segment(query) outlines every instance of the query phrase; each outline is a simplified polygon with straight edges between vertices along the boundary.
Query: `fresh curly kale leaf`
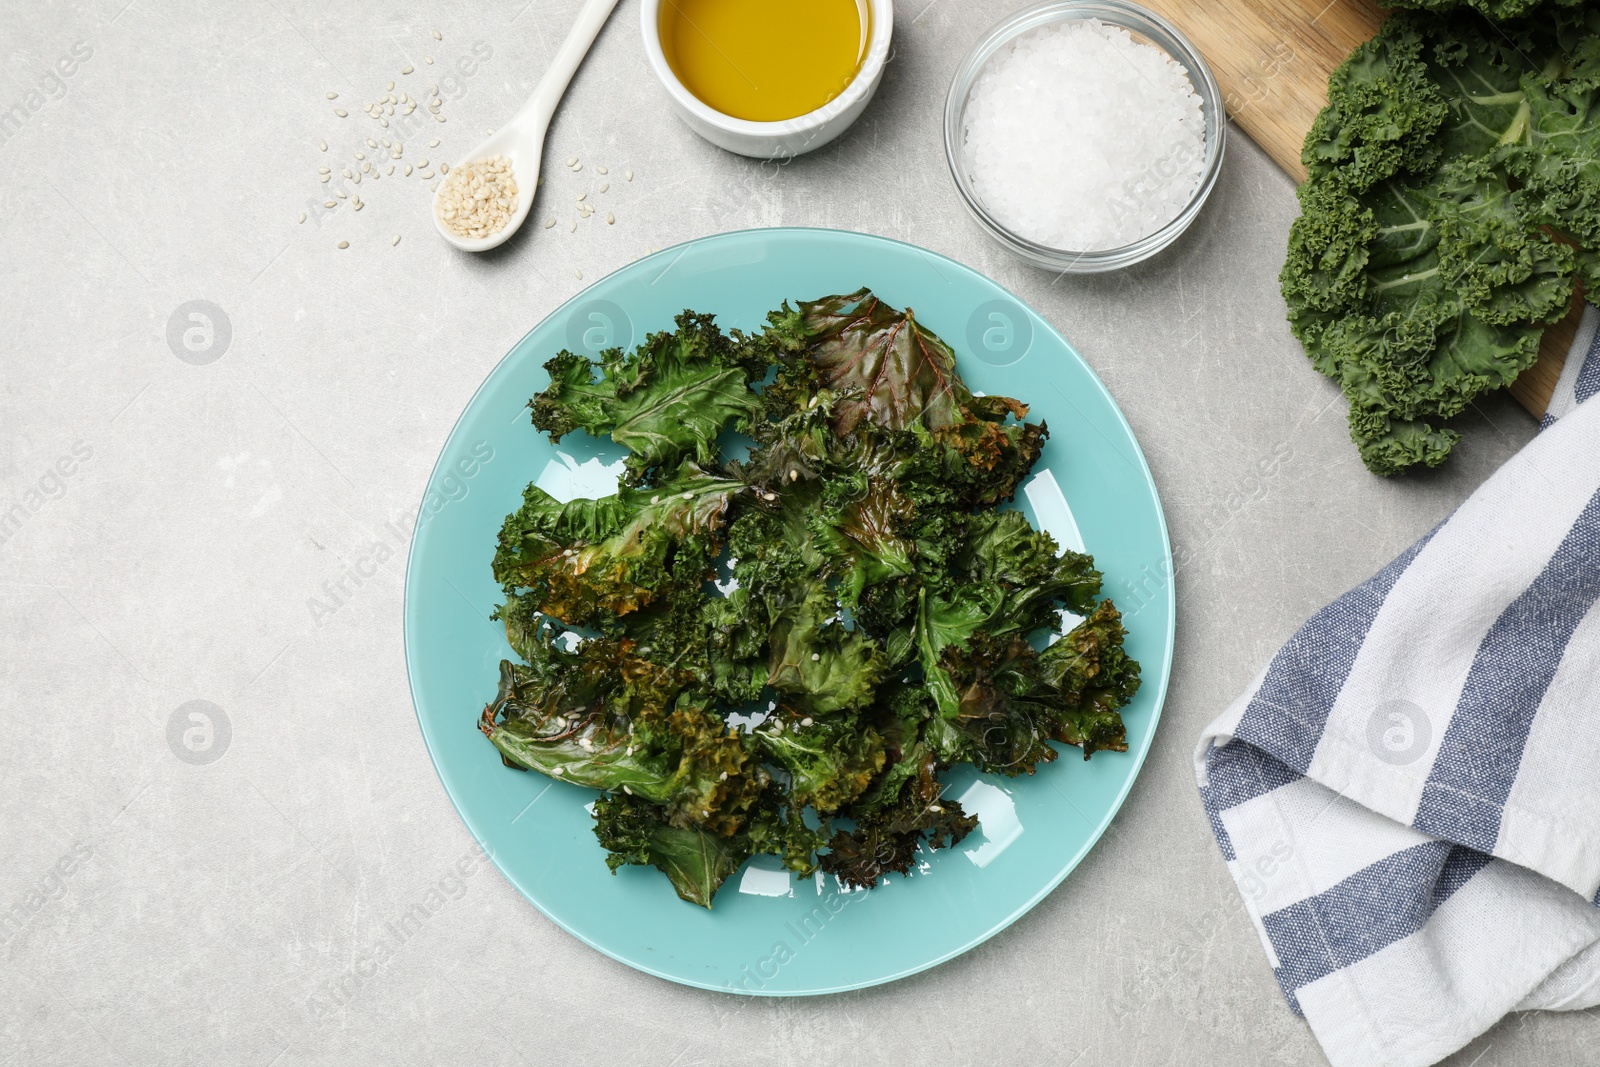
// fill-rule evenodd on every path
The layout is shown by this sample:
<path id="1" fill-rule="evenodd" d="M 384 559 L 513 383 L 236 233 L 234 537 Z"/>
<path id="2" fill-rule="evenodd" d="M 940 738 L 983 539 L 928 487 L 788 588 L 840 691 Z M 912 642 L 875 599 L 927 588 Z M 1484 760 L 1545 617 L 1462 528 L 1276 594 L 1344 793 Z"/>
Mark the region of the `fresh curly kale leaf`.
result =
<path id="1" fill-rule="evenodd" d="M 1282 282 L 1291 325 L 1317 369 L 1338 381 L 1350 402 L 1351 434 L 1369 468 L 1382 475 L 1443 461 L 1460 435 L 1440 424 L 1463 411 L 1479 394 L 1508 385 L 1536 360 L 1543 331 L 1568 313 L 1576 280 L 1599 280 L 1593 250 L 1600 235 L 1600 46 L 1600 14 L 1556 7 L 1497 27 L 1478 14 L 1396 15 L 1330 79 L 1330 101 L 1308 136 L 1303 157 L 1310 175 L 1300 189 L 1301 215 L 1292 228 Z"/>
<path id="2" fill-rule="evenodd" d="M 606 434 L 631 452 L 625 465 L 635 485 L 657 472 L 675 470 L 685 459 L 708 465 L 716 459 L 715 439 L 730 425 L 747 427 L 760 402 L 747 386 L 765 376 L 769 366 L 764 345 L 742 336 L 731 339 L 716 327 L 712 316 L 685 312 L 677 318 L 677 331 L 654 333 L 632 354 L 614 348 L 601 354 L 599 381 L 594 380 L 594 363 L 565 350 L 545 365 L 552 383 L 530 401 L 534 425 L 556 440 L 578 428 L 596 436 Z"/>
<path id="3" fill-rule="evenodd" d="M 1469 8 L 1477 10 L 1491 19 L 1500 20 L 1520 18 L 1536 11 L 1542 7 L 1577 7 L 1582 5 L 1586 0 L 1387 0 L 1386 7 L 1441 12 Z"/>

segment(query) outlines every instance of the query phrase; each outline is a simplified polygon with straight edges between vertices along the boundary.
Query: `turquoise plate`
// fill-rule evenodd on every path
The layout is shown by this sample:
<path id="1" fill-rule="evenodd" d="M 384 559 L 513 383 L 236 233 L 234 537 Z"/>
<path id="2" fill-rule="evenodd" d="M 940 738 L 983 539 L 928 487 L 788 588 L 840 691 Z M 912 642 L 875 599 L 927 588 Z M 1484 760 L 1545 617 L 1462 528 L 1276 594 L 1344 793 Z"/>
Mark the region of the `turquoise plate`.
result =
<path id="1" fill-rule="evenodd" d="M 830 230 L 774 229 L 715 235 L 654 254 L 604 278 L 559 308 L 517 344 L 477 391 L 451 434 L 429 483 L 408 563 L 404 639 L 412 694 L 425 740 L 445 788 L 469 828 L 508 879 L 545 915 L 590 946 L 641 971 L 693 986 L 762 995 L 809 995 L 861 988 L 907 976 L 965 952 L 1013 922 L 1064 879 L 1100 837 L 1131 787 L 1152 741 L 1167 685 L 1175 638 L 1171 552 L 1156 490 L 1129 425 L 1090 368 L 1052 327 L 991 280 L 945 257 L 888 239 Z M 1062 542 L 1091 551 L 1127 621 L 1129 651 L 1143 664 L 1143 688 L 1126 712 L 1129 752 L 1102 752 L 1086 763 L 1070 748 L 1034 776 L 1015 779 L 953 771 L 945 791 L 981 816 L 981 828 L 955 849 L 924 855 L 917 869 L 869 891 L 843 892 L 832 878 L 798 879 L 757 857 L 723 886 L 710 911 L 679 901 L 665 877 L 650 867 L 608 872 L 587 808 L 596 793 L 542 776 L 506 768 L 476 727 L 482 708 L 495 696 L 498 662 L 512 654 L 500 627 L 488 618 L 500 595 L 489 569 L 498 529 L 531 479 L 561 498 L 609 494 L 621 452 L 613 443 L 572 434 L 557 448 L 531 426 L 525 404 L 549 380 L 541 365 L 563 347 L 591 355 L 666 328 L 685 307 L 715 313 L 721 326 L 755 330 L 780 302 L 852 291 L 865 284 L 894 306 L 914 308 L 919 320 L 954 346 L 971 389 L 1022 398 L 1052 432 L 1039 465 L 1016 504 Z"/>

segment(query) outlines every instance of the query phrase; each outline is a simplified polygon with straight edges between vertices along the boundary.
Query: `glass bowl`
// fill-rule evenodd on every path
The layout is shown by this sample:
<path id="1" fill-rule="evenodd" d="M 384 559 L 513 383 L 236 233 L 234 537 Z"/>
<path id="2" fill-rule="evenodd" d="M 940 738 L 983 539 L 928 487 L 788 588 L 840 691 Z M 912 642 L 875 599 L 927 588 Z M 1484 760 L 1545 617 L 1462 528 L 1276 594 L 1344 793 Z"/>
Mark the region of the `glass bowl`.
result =
<path id="1" fill-rule="evenodd" d="M 1004 247 L 1028 262 L 1064 273 L 1096 273 L 1119 269 L 1146 260 L 1174 242 L 1191 225 L 1215 185 L 1224 153 L 1226 123 L 1220 90 L 1211 70 L 1192 43 L 1165 19 L 1135 4 L 1114 0 L 1083 2 L 1048 0 L 1017 12 L 993 27 L 965 58 L 956 73 L 946 100 L 944 134 L 947 162 L 962 199 L 982 228 Z M 1177 216 L 1152 233 L 1123 246 L 1091 251 L 1056 248 L 1038 243 L 1007 228 L 987 210 L 972 184 L 964 148 L 967 103 L 974 84 L 993 56 L 1012 45 L 1021 35 L 1053 23 L 1093 19 L 1128 30 L 1135 41 L 1159 47 L 1184 69 L 1201 100 L 1205 124 L 1205 153 L 1201 175 L 1190 200 Z"/>

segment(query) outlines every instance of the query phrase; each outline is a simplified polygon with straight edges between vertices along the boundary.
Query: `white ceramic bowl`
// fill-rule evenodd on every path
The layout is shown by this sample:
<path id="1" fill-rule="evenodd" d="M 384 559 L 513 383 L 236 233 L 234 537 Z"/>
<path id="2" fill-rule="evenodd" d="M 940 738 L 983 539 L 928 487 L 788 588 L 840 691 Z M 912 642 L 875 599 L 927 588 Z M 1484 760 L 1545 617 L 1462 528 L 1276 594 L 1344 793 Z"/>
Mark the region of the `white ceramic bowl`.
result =
<path id="1" fill-rule="evenodd" d="M 790 158 L 821 147 L 841 135 L 861 114 L 878 88 L 888 57 L 893 28 L 893 0 L 867 0 L 871 23 L 867 54 L 855 78 L 839 96 L 813 111 L 793 119 L 765 122 L 738 119 L 714 110 L 691 93 L 676 76 L 667 61 L 660 41 L 659 18 L 663 0 L 642 0 L 641 23 L 647 58 L 677 111 L 689 127 L 712 143 L 734 153 L 763 159 Z"/>

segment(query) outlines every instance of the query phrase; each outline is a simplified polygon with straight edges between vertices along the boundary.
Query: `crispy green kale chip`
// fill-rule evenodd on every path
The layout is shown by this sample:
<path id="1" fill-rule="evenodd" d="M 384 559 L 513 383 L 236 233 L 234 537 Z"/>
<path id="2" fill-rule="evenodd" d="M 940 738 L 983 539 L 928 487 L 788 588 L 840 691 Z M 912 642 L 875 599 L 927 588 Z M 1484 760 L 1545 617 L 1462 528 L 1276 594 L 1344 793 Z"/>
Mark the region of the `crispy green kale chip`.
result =
<path id="1" fill-rule="evenodd" d="M 864 291 L 778 309 L 760 334 L 724 336 L 709 316 L 684 312 L 674 333 L 655 334 L 634 352 L 605 352 L 598 366 L 565 352 L 547 364 L 552 384 L 531 401 L 536 425 L 550 434 L 608 434 L 631 451 L 615 495 L 561 502 L 533 485 L 502 527 L 492 569 L 506 596 L 496 613 L 519 660 L 502 662 L 498 693 L 478 722 L 504 764 L 600 791 L 594 826 L 610 865 L 659 868 L 683 899 L 709 907 L 719 886 L 754 855 L 770 855 L 801 876 L 822 869 L 852 888 L 911 871 L 920 853 L 957 844 L 978 821 L 944 796 L 940 773 L 963 762 L 994 775 L 1031 774 L 1067 744 L 1090 754 L 1127 749 L 1121 712 L 1139 688 L 1139 667 L 1123 650 L 1124 629 L 1089 556 L 1062 549 L 1016 510 L 1003 510 L 1037 461 L 1047 435 L 1016 399 L 975 396 L 961 380 L 952 349 L 914 319 Z M 738 462 L 725 455 L 731 429 L 747 435 L 748 455 Z"/>
<path id="2" fill-rule="evenodd" d="M 614 348 L 602 353 L 597 381 L 592 362 L 566 350 L 546 364 L 551 386 L 530 402 L 534 425 L 556 441 L 578 428 L 597 436 L 605 433 L 631 453 L 626 463 L 630 481 L 636 484 L 658 471 L 673 471 L 686 458 L 709 464 L 717 455 L 715 440 L 730 424 L 744 428 L 760 406 L 748 384 L 765 376 L 768 364 L 760 345 L 740 335 L 730 338 L 717 328 L 711 316 L 686 311 L 677 318 L 677 331 L 654 333 L 631 354 Z"/>
<path id="3" fill-rule="evenodd" d="M 1600 13 L 1557 3 L 1540 7 L 1509 0 L 1477 5 L 1496 16 L 1529 15 L 1495 24 L 1477 12 L 1396 14 L 1330 78 L 1330 101 L 1308 135 L 1302 156 L 1310 175 L 1300 189 L 1301 215 L 1293 226 L 1281 279 L 1292 328 L 1318 370 L 1339 382 L 1348 400 L 1351 435 L 1369 469 L 1386 476 L 1419 464 L 1440 465 L 1460 436 L 1444 424 L 1487 391 L 1508 385 L 1536 360 L 1543 331 L 1569 313 L 1576 286 L 1600 279 Z"/>

